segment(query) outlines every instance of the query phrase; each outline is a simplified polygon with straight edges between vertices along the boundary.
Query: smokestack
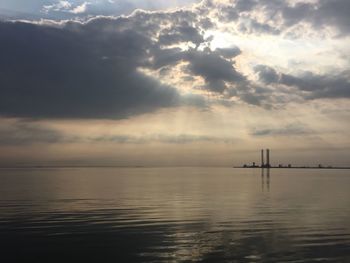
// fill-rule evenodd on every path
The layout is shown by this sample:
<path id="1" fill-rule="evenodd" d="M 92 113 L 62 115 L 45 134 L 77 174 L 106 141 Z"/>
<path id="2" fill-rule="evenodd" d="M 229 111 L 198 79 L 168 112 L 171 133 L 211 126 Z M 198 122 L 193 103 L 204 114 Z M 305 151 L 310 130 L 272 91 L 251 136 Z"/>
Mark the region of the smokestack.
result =
<path id="1" fill-rule="evenodd" d="M 269 169 L 270 165 L 270 150 L 268 149 L 266 149 L 266 158 L 267 160 L 266 167 L 268 167 Z"/>
<path id="2" fill-rule="evenodd" d="M 261 167 L 263 168 L 265 164 L 264 163 L 264 151 L 262 148 L 261 153 Z"/>

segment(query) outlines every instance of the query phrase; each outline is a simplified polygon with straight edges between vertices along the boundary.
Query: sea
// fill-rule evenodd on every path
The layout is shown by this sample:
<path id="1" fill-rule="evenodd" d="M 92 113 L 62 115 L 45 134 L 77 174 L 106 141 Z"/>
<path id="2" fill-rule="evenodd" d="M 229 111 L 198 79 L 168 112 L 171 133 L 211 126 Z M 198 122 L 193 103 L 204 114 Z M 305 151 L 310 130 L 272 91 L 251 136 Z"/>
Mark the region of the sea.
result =
<path id="1" fill-rule="evenodd" d="M 242 169 L 209 167 L 115 168 L 92 167 L 88 168 L 0 168 L 0 262 L 213 262 L 350 262 L 350 170 L 304 169 Z"/>

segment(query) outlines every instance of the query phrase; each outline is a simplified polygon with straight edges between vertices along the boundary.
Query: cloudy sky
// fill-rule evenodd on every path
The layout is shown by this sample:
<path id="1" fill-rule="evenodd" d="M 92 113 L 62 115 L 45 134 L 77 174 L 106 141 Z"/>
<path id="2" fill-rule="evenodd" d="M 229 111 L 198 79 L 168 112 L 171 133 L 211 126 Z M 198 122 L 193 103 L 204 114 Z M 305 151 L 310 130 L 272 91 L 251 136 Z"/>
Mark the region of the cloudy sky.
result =
<path id="1" fill-rule="evenodd" d="M 273 164 L 284 163 L 314 165 L 320 163 L 334 165 L 350 165 L 350 15 L 350 0 L 206 0 L 202 1 L 130 0 L 26 0 L 1 0 L 0 8 L 0 165 L 220 165 L 229 166 L 259 160 L 259 149 L 270 147 Z"/>

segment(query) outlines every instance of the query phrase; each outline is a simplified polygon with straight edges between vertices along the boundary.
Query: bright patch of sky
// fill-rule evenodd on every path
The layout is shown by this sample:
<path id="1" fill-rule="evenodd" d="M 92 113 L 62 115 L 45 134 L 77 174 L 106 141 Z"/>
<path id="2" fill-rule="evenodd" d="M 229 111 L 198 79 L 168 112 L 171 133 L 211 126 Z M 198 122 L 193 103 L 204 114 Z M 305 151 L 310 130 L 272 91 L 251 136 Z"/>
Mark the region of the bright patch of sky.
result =
<path id="1" fill-rule="evenodd" d="M 244 58 L 244 64 L 251 68 L 262 61 L 266 63 L 280 68 L 289 73 L 297 73 L 300 71 L 311 71 L 323 74 L 331 69 L 340 68 L 345 68 L 349 63 L 345 56 L 327 56 L 327 52 L 329 54 L 334 53 L 334 49 L 343 50 L 344 40 L 334 39 L 325 39 L 316 37 L 295 39 L 282 38 L 274 35 L 243 35 L 233 34 L 219 30 L 213 31 L 211 30 L 206 32 L 206 37 L 212 36 L 214 38 L 210 43 L 211 48 L 214 50 L 218 48 L 227 48 L 237 46 L 242 50 Z"/>

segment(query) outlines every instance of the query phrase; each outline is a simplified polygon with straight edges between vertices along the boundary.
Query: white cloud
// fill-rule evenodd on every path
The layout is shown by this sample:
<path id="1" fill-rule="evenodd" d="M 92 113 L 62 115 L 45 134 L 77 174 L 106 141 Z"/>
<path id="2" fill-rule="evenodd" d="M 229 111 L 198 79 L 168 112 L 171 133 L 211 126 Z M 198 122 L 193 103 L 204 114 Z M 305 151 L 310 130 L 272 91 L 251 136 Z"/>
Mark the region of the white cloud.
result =
<path id="1" fill-rule="evenodd" d="M 55 12 L 63 12 L 75 14 L 81 14 L 86 12 L 87 8 L 87 6 L 91 3 L 87 2 L 83 2 L 82 4 L 78 5 L 74 5 L 70 2 L 65 0 L 61 0 L 54 4 L 48 5 L 43 6 L 42 12 L 43 11 L 44 13 Z"/>
<path id="2" fill-rule="evenodd" d="M 74 14 L 78 14 L 85 13 L 87 8 L 88 3 L 89 4 L 88 2 L 84 2 L 84 3 L 76 7 L 69 11 Z"/>
<path id="3" fill-rule="evenodd" d="M 58 3 L 50 5 L 44 5 L 43 7 L 43 11 L 46 13 L 53 11 L 57 11 L 68 10 L 72 7 L 72 4 L 68 1 L 62 0 L 58 2 Z"/>

